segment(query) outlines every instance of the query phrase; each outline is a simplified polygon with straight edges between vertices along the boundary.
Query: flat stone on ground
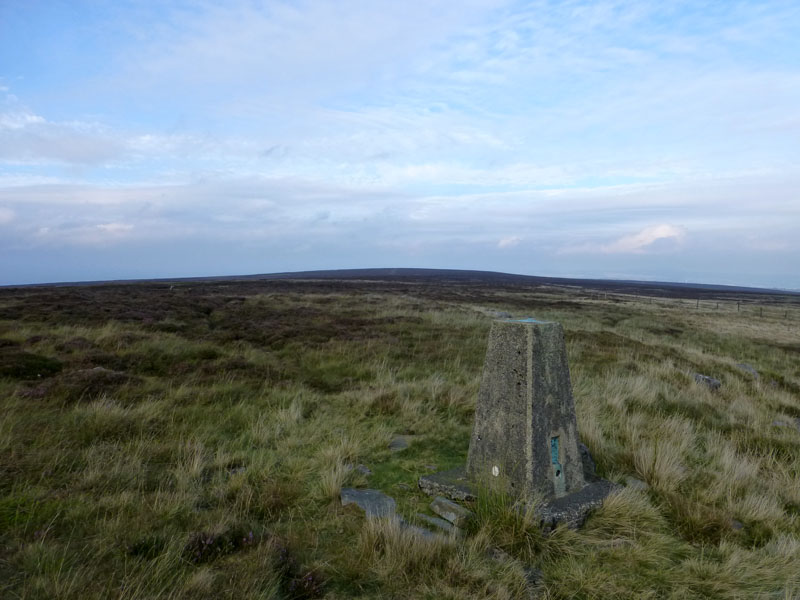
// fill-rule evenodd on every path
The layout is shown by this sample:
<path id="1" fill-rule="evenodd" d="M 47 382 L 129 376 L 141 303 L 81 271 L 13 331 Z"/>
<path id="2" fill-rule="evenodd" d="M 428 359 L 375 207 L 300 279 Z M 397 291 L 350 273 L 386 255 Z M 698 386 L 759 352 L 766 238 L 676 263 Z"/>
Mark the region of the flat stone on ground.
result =
<path id="1" fill-rule="evenodd" d="M 440 535 L 426 528 L 408 523 L 401 515 L 397 515 L 393 518 L 399 525 L 401 529 L 410 531 L 426 539 L 432 539 L 436 538 Z"/>
<path id="2" fill-rule="evenodd" d="M 392 452 L 396 452 L 404 450 L 408 448 L 410 444 L 416 436 L 412 435 L 399 435 L 392 439 L 388 447 Z"/>
<path id="3" fill-rule="evenodd" d="M 371 518 L 394 517 L 396 509 L 396 501 L 379 490 L 369 489 L 342 488 L 340 495 L 343 507 L 350 504 L 355 504 L 365 511 L 367 518 Z"/>
<path id="4" fill-rule="evenodd" d="M 713 391 L 719 390 L 721 386 L 721 381 L 706 375 L 695 373 L 693 376 L 696 382 L 700 384 L 704 385 Z"/>
<path id="5" fill-rule="evenodd" d="M 433 496 L 443 496 L 452 500 L 465 501 L 474 501 L 477 497 L 476 491 L 467 479 L 465 469 L 463 466 L 458 468 L 422 476 L 418 483 L 419 488 L 428 495 Z"/>
<path id="6" fill-rule="evenodd" d="M 621 487 L 619 485 L 606 480 L 601 479 L 587 485 L 580 490 L 535 507 L 534 511 L 540 522 L 540 528 L 545 532 L 549 532 L 562 523 L 573 529 L 581 526 L 591 511 L 601 506 L 605 498 L 612 492 Z"/>
<path id="7" fill-rule="evenodd" d="M 474 515 L 471 511 L 443 497 L 440 496 L 435 498 L 431 504 L 431 510 L 457 527 L 463 527 Z"/>
<path id="8" fill-rule="evenodd" d="M 420 519 L 431 525 L 440 529 L 445 532 L 449 533 L 453 531 L 460 531 L 449 522 L 441 518 L 431 516 L 420 513 L 417 513 L 416 516 Z"/>
<path id="9" fill-rule="evenodd" d="M 751 365 L 747 363 L 739 363 L 735 366 L 743 371 L 744 371 L 752 375 L 755 380 L 759 380 L 759 374 L 757 370 Z"/>

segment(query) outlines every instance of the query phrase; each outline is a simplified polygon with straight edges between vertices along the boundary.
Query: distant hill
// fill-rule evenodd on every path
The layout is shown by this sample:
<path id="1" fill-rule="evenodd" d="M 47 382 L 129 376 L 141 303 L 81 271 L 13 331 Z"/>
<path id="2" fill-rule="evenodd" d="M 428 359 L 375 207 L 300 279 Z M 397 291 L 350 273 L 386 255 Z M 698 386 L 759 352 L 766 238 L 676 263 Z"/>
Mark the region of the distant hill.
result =
<path id="1" fill-rule="evenodd" d="M 662 293 L 667 290 L 718 292 L 736 294 L 800 295 L 800 292 L 728 285 L 627 280 L 585 279 L 535 276 L 488 271 L 443 269 L 405 268 L 374 268 L 372 269 L 346 269 L 291 272 L 245 276 L 235 279 L 305 279 L 374 280 L 411 280 L 437 282 L 459 282 L 518 285 L 547 285 L 570 286 L 623 293 L 627 290 L 633 294 Z"/>
<path id="2" fill-rule="evenodd" d="M 31 286 L 83 286 L 90 285 L 183 282 L 258 281 L 285 280 L 324 280 L 357 281 L 413 282 L 429 284 L 462 284 L 502 286 L 550 286 L 573 287 L 602 292 L 654 296 L 670 296 L 688 298 L 727 298 L 747 296 L 800 296 L 800 292 L 760 288 L 711 284 L 599 279 L 585 279 L 533 276 L 489 271 L 415 268 L 370 268 L 357 269 L 320 270 L 243 275 L 100 281 L 84 282 L 66 282 L 47 284 L 31 284 Z M 30 287 L 26 286 L 4 286 L 9 287 Z"/>

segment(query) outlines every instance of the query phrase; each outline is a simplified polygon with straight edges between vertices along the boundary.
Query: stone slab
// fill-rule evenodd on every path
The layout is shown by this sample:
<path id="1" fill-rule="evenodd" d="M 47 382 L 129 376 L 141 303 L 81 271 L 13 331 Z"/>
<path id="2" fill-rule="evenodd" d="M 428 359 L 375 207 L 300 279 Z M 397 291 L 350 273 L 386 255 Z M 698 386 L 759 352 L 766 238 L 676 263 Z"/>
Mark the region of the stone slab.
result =
<path id="1" fill-rule="evenodd" d="M 428 495 L 433 496 L 443 496 L 450 499 L 460 501 L 473 501 L 477 499 L 477 494 L 473 484 L 469 482 L 466 476 L 466 471 L 464 467 L 457 468 L 422 476 L 418 483 L 419 488 Z"/>
<path id="2" fill-rule="evenodd" d="M 463 527 L 474 517 L 474 513 L 462 506 L 444 497 L 437 496 L 431 504 L 431 510 L 457 527 Z"/>
<path id="3" fill-rule="evenodd" d="M 460 534 L 461 530 L 448 521 L 444 519 L 427 515 L 418 512 L 415 517 L 447 533 L 455 532 L 456 534 Z"/>
<path id="4" fill-rule="evenodd" d="M 409 523 L 401 516 L 398 515 L 393 518 L 397 522 L 401 529 L 406 530 L 427 539 L 434 539 L 439 537 L 442 535 L 425 528 Z"/>
<path id="5" fill-rule="evenodd" d="M 408 448 L 419 436 L 407 434 L 408 435 L 398 435 L 393 438 L 387 447 L 393 452 L 399 452 Z"/>
<path id="6" fill-rule="evenodd" d="M 396 510 L 396 501 L 379 490 L 368 489 L 342 488 L 340 495 L 342 505 L 345 506 L 353 503 L 360 507 L 365 513 L 368 518 L 375 518 L 394 517 Z"/>
<path id="7" fill-rule="evenodd" d="M 601 506 L 605 498 L 612 492 L 622 487 L 617 484 L 603 479 L 600 479 L 587 485 L 580 490 L 540 505 L 535 506 L 534 511 L 539 522 L 540 529 L 545 532 L 552 531 L 557 525 L 562 524 L 574 529 L 580 527 L 592 511 Z"/>

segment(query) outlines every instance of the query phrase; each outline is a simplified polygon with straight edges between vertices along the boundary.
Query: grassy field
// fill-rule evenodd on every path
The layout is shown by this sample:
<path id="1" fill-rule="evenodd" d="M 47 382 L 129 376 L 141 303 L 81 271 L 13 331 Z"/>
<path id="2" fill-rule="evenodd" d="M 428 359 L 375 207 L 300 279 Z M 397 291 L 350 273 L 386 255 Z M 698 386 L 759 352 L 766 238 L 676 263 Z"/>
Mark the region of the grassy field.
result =
<path id="1" fill-rule="evenodd" d="M 738 313 L 730 297 L 719 310 L 713 300 L 648 299 L 575 289 L 458 283 L 255 281 L 0 289 L 0 598 L 498 598 L 799 598 L 800 590 L 800 308 L 797 298 L 769 298 Z M 649 487 L 627 487 L 610 497 L 580 531 L 560 529 L 546 537 L 512 509 L 512 498 L 484 497 L 473 507 L 478 516 L 466 538 L 426 540 L 386 522 L 366 522 L 359 508 L 340 506 L 341 486 L 375 487 L 393 496 L 406 519 L 427 510 L 429 499 L 416 488 L 420 475 L 465 463 L 488 329 L 495 311 L 559 321 L 565 328 L 580 432 L 604 477 L 622 483 L 631 475 Z M 723 383 L 716 393 L 695 382 L 693 372 L 713 376 Z M 388 443 L 398 434 L 413 436 L 409 449 L 391 453 Z M 543 583 L 531 588 L 525 575 L 530 566 L 543 572 Z M 352 467 L 361 463 L 373 472 L 369 477 Z M 737 364 L 755 367 L 758 379 Z"/>

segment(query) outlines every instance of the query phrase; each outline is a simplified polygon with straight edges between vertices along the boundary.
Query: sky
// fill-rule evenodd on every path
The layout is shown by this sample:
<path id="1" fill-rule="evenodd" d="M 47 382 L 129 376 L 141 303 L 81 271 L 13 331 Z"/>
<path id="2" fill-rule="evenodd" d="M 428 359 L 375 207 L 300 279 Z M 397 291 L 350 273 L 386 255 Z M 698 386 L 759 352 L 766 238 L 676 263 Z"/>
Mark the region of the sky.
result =
<path id="1" fill-rule="evenodd" d="M 341 268 L 400 267 L 474 269 L 536 275 L 692 282 L 800 289 L 800 2 L 785 2 L 413 0 L 202 1 L 0 0 L 0 284 L 246 274 Z"/>

